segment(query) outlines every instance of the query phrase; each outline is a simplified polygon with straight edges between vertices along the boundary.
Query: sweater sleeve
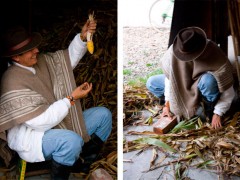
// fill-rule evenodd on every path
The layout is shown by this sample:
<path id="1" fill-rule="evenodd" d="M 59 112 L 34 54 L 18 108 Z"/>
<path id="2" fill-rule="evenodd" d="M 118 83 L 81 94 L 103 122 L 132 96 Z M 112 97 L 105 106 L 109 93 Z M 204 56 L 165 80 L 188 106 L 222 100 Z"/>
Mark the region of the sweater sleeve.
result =
<path id="1" fill-rule="evenodd" d="M 70 59 L 72 68 L 74 69 L 85 54 L 87 51 L 87 49 L 86 42 L 83 42 L 80 37 L 80 34 L 77 34 L 74 38 L 70 44 L 68 48 L 69 54 Z"/>
<path id="2" fill-rule="evenodd" d="M 70 107 L 71 107 L 70 101 L 66 98 L 62 99 L 61 99 L 55 102 L 51 105 L 49 107 L 47 110 L 38 116 L 32 119 L 25 122 L 24 124 L 29 127 L 38 131 L 44 131 L 48 130 L 52 128 L 62 121 L 67 115 Z"/>
<path id="3" fill-rule="evenodd" d="M 164 91 L 165 101 L 169 101 L 170 91 L 170 82 L 168 78 L 166 76 L 165 79 L 165 90 Z"/>
<path id="4" fill-rule="evenodd" d="M 227 89 L 227 90 L 222 93 L 217 103 L 214 108 L 214 113 L 219 115 L 221 116 L 226 113 L 229 109 L 234 98 L 235 93 L 234 90 L 233 86 L 231 86 L 231 87 Z"/>

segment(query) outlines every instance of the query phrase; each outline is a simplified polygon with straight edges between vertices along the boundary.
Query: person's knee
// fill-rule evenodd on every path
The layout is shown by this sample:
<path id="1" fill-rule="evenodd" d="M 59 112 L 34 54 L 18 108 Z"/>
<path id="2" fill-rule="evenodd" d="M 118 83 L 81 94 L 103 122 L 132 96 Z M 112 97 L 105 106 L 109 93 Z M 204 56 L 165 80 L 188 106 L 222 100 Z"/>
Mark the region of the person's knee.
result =
<path id="1" fill-rule="evenodd" d="M 104 107 L 99 107 L 98 112 L 99 116 L 103 118 L 101 119 L 104 119 L 105 123 L 110 124 L 112 124 L 112 114 L 110 110 L 108 108 Z"/>
<path id="2" fill-rule="evenodd" d="M 112 115 L 111 111 L 108 108 L 104 107 L 98 107 L 97 113 L 100 121 L 99 120 L 100 126 L 101 127 L 105 129 L 110 129 L 111 131 L 112 127 Z"/>
<path id="3" fill-rule="evenodd" d="M 80 153 L 81 153 L 84 142 L 81 136 L 74 132 L 69 130 L 65 130 L 60 139 L 58 139 L 58 145 L 55 150 L 52 154 L 52 158 L 57 162 L 64 165 L 71 166 L 73 165 L 75 161 L 79 158 Z"/>
<path id="4" fill-rule="evenodd" d="M 159 98 L 163 96 L 165 88 L 165 75 L 163 74 L 159 74 L 161 75 L 156 75 L 149 77 L 146 83 L 146 86 L 149 91 L 155 96 Z"/>
<path id="5" fill-rule="evenodd" d="M 202 76 L 198 84 L 198 87 L 200 91 L 205 91 L 212 92 L 216 93 L 214 92 L 218 91 L 218 87 L 217 82 L 214 76 L 208 73 L 207 73 L 203 75 Z"/>
<path id="6" fill-rule="evenodd" d="M 215 77 L 211 74 L 207 73 L 203 75 L 202 76 L 200 82 L 202 84 L 206 87 L 210 87 L 214 85 L 215 87 L 217 84 Z"/>
<path id="7" fill-rule="evenodd" d="M 151 91 L 152 89 L 152 82 L 156 79 L 152 76 L 150 76 L 147 80 L 146 85 L 147 89 Z"/>
<path id="8" fill-rule="evenodd" d="M 74 153 L 74 156 L 78 156 L 80 154 L 82 147 L 84 143 L 84 142 L 81 136 L 80 137 L 77 133 L 73 132 L 67 135 L 66 136 L 66 142 L 65 147 L 69 149 L 69 152 L 70 150 L 73 155 Z"/>
<path id="9" fill-rule="evenodd" d="M 100 123 L 98 128 L 99 128 L 97 132 L 94 132 L 100 137 L 102 141 L 106 141 L 106 140 L 110 134 L 112 129 L 112 114 L 108 108 L 104 107 L 99 107 L 98 112 L 99 117 L 101 117 L 100 119 Z"/>
<path id="10" fill-rule="evenodd" d="M 207 73 L 203 75 L 202 76 L 198 84 L 198 88 L 201 93 L 202 96 L 208 101 L 212 102 L 216 100 L 219 96 L 219 93 L 218 86 L 217 82 L 215 78 L 212 74 L 208 73 Z"/>

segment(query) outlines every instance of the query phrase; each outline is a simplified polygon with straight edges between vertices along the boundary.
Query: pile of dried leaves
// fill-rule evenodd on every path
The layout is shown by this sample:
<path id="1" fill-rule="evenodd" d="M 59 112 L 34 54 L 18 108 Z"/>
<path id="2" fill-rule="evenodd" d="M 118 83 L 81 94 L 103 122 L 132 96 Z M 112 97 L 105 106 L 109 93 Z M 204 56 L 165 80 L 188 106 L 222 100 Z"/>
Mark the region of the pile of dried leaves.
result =
<path id="1" fill-rule="evenodd" d="M 188 120 L 184 120 L 179 123 L 168 134 L 158 135 L 150 131 L 137 132 L 135 131 L 128 132 L 128 134 L 135 135 L 143 135 L 143 137 L 132 141 L 124 141 L 124 152 L 138 150 L 142 151 L 149 148 L 153 148 L 153 157 L 150 163 L 151 164 L 150 168 L 146 172 L 162 167 L 174 164 L 178 165 L 178 169 L 187 169 L 188 167 L 195 168 L 204 168 L 219 174 L 232 175 L 240 176 L 240 112 L 235 112 L 234 117 L 226 117 L 223 121 L 223 128 L 216 130 L 212 128 L 208 122 L 203 123 L 199 117 Z M 128 88 L 126 87 L 124 91 L 124 110 L 125 116 L 124 121 L 124 125 L 136 124 L 136 120 L 140 121 L 145 125 L 152 125 L 152 121 L 148 120 L 160 114 L 161 110 L 161 106 L 156 111 L 156 106 L 152 104 L 153 100 L 145 88 Z M 146 119 L 139 117 L 138 112 L 146 108 L 153 114 Z M 154 163 L 158 156 L 157 150 L 165 154 L 158 163 Z M 165 164 L 161 163 L 169 156 L 174 157 L 174 160 Z"/>
<path id="2" fill-rule="evenodd" d="M 123 118 L 124 116 L 123 122 L 123 126 L 125 126 L 129 124 L 135 120 L 139 119 L 141 115 L 139 117 L 139 112 L 144 109 L 148 109 L 151 112 L 156 115 L 158 114 L 158 111 L 154 112 L 155 107 L 153 107 L 153 105 L 159 101 L 158 99 L 157 99 L 149 93 L 148 92 L 145 87 L 139 87 L 133 88 L 130 86 L 126 86 L 124 87 L 123 98 Z M 151 108 L 147 107 L 149 106 L 152 106 Z"/>

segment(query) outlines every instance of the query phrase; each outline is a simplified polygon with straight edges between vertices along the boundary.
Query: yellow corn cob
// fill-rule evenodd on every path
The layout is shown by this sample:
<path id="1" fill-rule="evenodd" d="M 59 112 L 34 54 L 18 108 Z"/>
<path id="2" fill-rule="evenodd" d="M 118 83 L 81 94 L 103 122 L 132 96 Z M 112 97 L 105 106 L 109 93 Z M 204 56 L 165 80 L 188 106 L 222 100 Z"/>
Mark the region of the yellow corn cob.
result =
<path id="1" fill-rule="evenodd" d="M 93 54 L 94 50 L 94 44 L 92 40 L 92 34 L 89 32 L 87 32 L 87 48 L 90 53 Z M 94 12 L 91 14 L 89 14 L 89 20 L 92 21 L 94 20 Z"/>
<path id="2" fill-rule="evenodd" d="M 93 54 L 94 50 L 94 44 L 92 40 L 92 34 L 88 32 L 87 35 L 87 48 L 90 53 Z"/>

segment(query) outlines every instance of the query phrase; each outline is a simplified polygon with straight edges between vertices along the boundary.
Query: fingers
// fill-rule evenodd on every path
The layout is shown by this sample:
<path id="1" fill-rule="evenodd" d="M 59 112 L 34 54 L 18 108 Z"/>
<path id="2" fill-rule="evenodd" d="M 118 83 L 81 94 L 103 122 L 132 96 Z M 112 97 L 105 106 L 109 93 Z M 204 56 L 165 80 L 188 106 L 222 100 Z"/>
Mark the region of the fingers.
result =
<path id="1" fill-rule="evenodd" d="M 212 127 L 215 129 L 221 128 L 222 126 L 220 122 L 212 122 Z"/>
<path id="2" fill-rule="evenodd" d="M 96 29 L 97 23 L 97 21 L 95 20 L 91 21 L 89 21 L 88 27 L 91 29 Z"/>
<path id="3" fill-rule="evenodd" d="M 84 82 L 86 83 L 84 83 L 81 85 L 79 87 L 80 93 L 83 95 L 80 97 L 86 97 L 88 94 L 92 89 L 92 83 Z"/>
<path id="4" fill-rule="evenodd" d="M 84 25 L 82 29 L 81 35 L 82 34 L 84 38 L 86 38 L 87 32 L 92 33 L 92 34 L 96 32 L 97 25 L 97 21 L 95 20 L 91 21 L 88 19 Z"/>
<path id="5" fill-rule="evenodd" d="M 163 110 L 162 115 L 161 113 L 161 117 L 167 116 L 167 117 L 171 118 L 171 114 L 169 108 L 168 107 L 164 107 Z"/>
<path id="6" fill-rule="evenodd" d="M 86 83 L 84 83 L 79 86 L 72 92 L 72 97 L 73 95 L 74 99 L 77 99 L 82 98 L 87 96 L 88 94 L 92 89 L 92 83 L 84 82 Z"/>
<path id="7" fill-rule="evenodd" d="M 94 21 L 89 21 L 88 26 L 87 25 L 88 32 L 93 33 L 95 33 L 97 25 L 97 24 L 96 20 L 92 20 Z"/>
<path id="8" fill-rule="evenodd" d="M 215 114 L 214 114 L 212 118 L 212 127 L 215 129 L 221 128 L 222 126 L 221 121 L 221 117 L 219 115 Z"/>
<path id="9" fill-rule="evenodd" d="M 92 83 L 91 83 L 87 85 L 87 90 L 89 93 L 92 89 Z"/>
<path id="10" fill-rule="evenodd" d="M 79 86 L 81 90 L 87 90 L 88 86 L 89 86 L 87 82 L 84 83 Z"/>
<path id="11" fill-rule="evenodd" d="M 80 86 L 82 90 L 84 90 L 88 91 L 92 90 L 92 83 L 91 83 L 86 82 L 81 85 Z"/>
<path id="12" fill-rule="evenodd" d="M 90 83 L 89 86 L 92 91 L 92 83 Z"/>

